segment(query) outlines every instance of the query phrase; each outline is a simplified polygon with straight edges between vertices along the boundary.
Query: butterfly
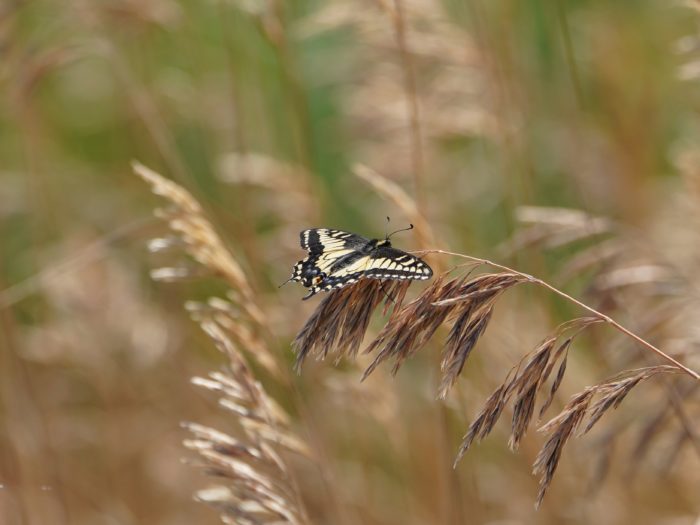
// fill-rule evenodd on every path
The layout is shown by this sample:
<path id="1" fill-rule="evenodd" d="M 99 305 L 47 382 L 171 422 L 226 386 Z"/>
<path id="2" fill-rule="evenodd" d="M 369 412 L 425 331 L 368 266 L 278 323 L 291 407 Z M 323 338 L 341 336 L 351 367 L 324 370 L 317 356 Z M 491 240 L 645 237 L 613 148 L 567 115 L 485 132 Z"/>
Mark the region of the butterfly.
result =
<path id="1" fill-rule="evenodd" d="M 389 239 L 396 231 L 382 239 L 369 239 L 353 233 L 335 229 L 315 228 L 300 232 L 300 246 L 308 251 L 308 256 L 295 265 L 290 280 L 301 282 L 306 287 L 310 289 L 304 300 L 308 299 L 320 291 L 327 291 L 354 283 L 362 277 L 379 279 L 424 280 L 429 279 L 433 274 L 432 269 L 421 259 L 403 251 L 392 247 Z"/>

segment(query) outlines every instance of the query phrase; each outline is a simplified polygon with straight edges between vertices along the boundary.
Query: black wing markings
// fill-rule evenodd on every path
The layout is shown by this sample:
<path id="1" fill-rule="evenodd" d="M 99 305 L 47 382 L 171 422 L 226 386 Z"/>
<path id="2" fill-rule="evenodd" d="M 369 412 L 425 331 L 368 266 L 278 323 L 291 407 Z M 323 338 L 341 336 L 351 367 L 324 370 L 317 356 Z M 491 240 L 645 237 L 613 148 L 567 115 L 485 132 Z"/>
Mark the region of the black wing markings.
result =
<path id="1" fill-rule="evenodd" d="M 370 242 L 369 239 L 353 233 L 334 229 L 317 228 L 304 230 L 300 234 L 300 241 L 301 247 L 307 250 L 311 255 L 320 252 L 327 252 L 352 248 L 359 248 L 366 245 Z"/>

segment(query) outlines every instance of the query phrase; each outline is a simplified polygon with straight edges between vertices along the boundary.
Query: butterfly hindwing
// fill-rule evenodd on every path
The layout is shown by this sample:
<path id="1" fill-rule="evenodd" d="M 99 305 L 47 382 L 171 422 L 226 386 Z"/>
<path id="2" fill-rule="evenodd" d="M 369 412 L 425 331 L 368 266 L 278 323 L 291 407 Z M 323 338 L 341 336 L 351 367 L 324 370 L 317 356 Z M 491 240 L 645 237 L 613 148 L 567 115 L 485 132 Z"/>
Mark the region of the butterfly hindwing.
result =
<path id="1" fill-rule="evenodd" d="M 333 276 L 333 275 L 326 277 L 317 284 L 310 287 L 309 292 L 303 299 L 305 300 L 321 291 L 329 291 L 336 288 L 340 288 L 358 281 L 362 276 L 362 272 L 357 272 L 357 273 L 338 276 Z"/>
<path id="2" fill-rule="evenodd" d="M 389 246 L 380 246 L 369 254 L 370 260 L 364 273 L 368 277 L 387 279 L 398 279 L 425 280 L 430 278 L 433 274 L 432 269 L 423 261 L 417 257 Z"/>

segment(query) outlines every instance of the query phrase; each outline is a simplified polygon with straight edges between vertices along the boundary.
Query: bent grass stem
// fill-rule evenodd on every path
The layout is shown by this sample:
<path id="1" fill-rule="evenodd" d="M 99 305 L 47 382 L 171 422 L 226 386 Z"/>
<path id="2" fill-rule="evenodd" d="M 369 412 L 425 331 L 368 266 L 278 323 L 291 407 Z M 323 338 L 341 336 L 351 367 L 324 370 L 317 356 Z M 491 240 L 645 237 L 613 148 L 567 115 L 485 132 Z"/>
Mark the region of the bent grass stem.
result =
<path id="1" fill-rule="evenodd" d="M 577 299 L 537 277 L 524 273 L 507 266 L 496 263 L 486 259 L 448 251 L 439 249 L 429 249 L 418 252 L 424 254 L 430 253 L 448 255 L 465 259 L 478 263 L 487 265 L 522 276 L 527 281 L 542 286 L 550 291 L 585 310 L 622 333 L 631 338 L 644 347 L 652 351 L 662 358 L 692 377 L 696 380 L 700 381 L 700 374 L 683 364 L 652 344 L 603 313 L 589 306 Z"/>

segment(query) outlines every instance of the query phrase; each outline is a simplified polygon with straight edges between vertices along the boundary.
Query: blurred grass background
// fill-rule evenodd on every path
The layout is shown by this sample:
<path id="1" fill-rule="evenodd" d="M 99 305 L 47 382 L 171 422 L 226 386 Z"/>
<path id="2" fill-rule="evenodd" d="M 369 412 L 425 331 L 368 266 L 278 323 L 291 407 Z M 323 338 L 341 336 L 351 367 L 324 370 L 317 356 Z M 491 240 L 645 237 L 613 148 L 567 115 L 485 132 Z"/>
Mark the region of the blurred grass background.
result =
<path id="1" fill-rule="evenodd" d="M 409 219 L 352 174 L 355 164 L 365 164 L 393 181 L 415 198 L 435 232 L 437 247 L 488 257 L 503 257 L 520 269 L 548 279 L 576 247 L 550 252 L 526 247 L 506 255 L 498 249 L 517 230 L 516 209 L 524 205 L 571 207 L 613 219 L 655 255 L 677 262 L 687 279 L 697 281 L 698 133 L 700 58 L 697 3 L 593 0 L 334 2 L 135 0 L 86 1 L 5 0 L 0 6 L 0 419 L 0 515 L 6 524 L 217 523 L 216 513 L 191 500 L 191 493 L 208 481 L 183 463 L 181 419 L 231 424 L 229 418 L 189 385 L 189 377 L 219 366 L 221 358 L 182 310 L 184 300 L 222 293 L 220 284 L 203 278 L 169 286 L 151 283 L 145 241 L 159 229 L 151 217 L 154 199 L 129 167 L 134 158 L 168 176 L 196 195 L 247 270 L 278 338 L 278 357 L 288 369 L 293 359 L 288 343 L 313 308 L 293 285 L 277 290 L 300 255 L 297 231 L 312 226 L 338 227 L 370 236 L 383 236 L 387 214 L 399 228 Z M 434 399 L 437 370 L 431 355 L 420 356 L 393 380 L 379 376 L 358 387 L 359 371 L 352 365 L 311 364 L 294 382 L 315 417 L 298 417 L 298 430 L 318 452 L 323 469 L 298 460 L 304 494 L 314 523 L 694 523 L 700 514 L 700 464 L 691 444 L 676 449 L 664 441 L 645 468 L 620 459 L 599 491 L 589 484 L 599 450 L 594 439 L 572 445 L 544 505 L 536 514 L 532 507 L 537 482 L 528 471 L 541 439 L 533 432 L 520 454 L 512 455 L 498 435 L 473 450 L 454 473 L 451 459 L 468 421 L 508 368 L 572 310 L 541 294 L 526 291 L 499 307 L 500 329 L 492 328 L 444 411 Z M 618 370 L 603 353 L 635 352 L 602 333 L 582 348 L 569 380 L 571 393 Z M 583 274 L 566 284 L 573 294 L 586 294 L 588 278 Z M 622 319 L 634 323 L 643 304 L 620 307 Z M 673 451 L 681 455 L 666 470 L 653 467 Z M 286 392 L 271 381 L 270 389 L 296 411 Z M 403 234 L 398 246 L 417 247 L 414 236 Z M 634 423 L 636 411 L 621 412 L 620 420 Z M 615 449 L 624 457 L 624 437 Z"/>

